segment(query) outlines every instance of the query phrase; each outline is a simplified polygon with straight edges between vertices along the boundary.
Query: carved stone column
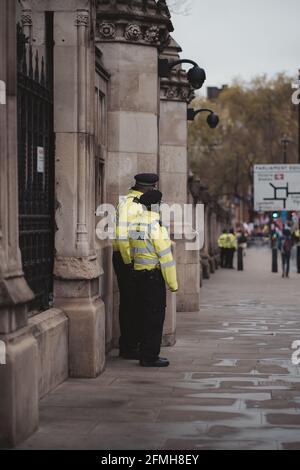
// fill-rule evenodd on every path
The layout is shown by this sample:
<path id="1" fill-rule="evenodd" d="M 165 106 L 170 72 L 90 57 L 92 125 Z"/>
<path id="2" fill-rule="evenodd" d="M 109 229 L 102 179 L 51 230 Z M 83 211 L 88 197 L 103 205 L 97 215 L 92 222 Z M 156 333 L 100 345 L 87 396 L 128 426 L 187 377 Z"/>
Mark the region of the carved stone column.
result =
<path id="1" fill-rule="evenodd" d="M 210 236 L 209 243 L 209 260 L 211 273 L 214 273 L 216 268 L 215 264 L 214 251 L 214 242 L 215 238 L 214 229 L 214 220 L 215 216 L 214 209 L 214 204 L 211 204 L 210 209 L 210 217 L 209 224 L 210 222 L 209 238 Z"/>
<path id="2" fill-rule="evenodd" d="M 171 204 L 177 203 L 183 206 L 188 203 L 188 190 L 187 185 L 188 177 L 187 154 L 187 105 L 195 95 L 187 80 L 186 73 L 179 65 L 172 70 L 170 78 L 161 80 L 160 89 L 160 116 L 159 137 L 160 149 L 159 160 L 160 188 L 163 193 L 164 202 Z M 198 311 L 200 302 L 200 264 L 199 251 L 186 251 L 186 231 L 193 231 L 187 227 L 186 221 L 182 221 L 185 231 L 181 239 L 176 239 L 177 268 L 179 283 L 179 290 L 177 294 L 177 311 L 184 312 Z M 172 39 L 160 57 L 171 61 L 179 59 L 180 46 Z M 175 226 L 173 235 L 177 235 Z"/>
<path id="3" fill-rule="evenodd" d="M 19 247 L 18 213 L 17 118 L 16 98 L 17 86 L 16 65 L 16 6 L 14 1 L 8 0 L 1 0 L 0 5 L 0 80 L 6 84 L 6 94 L 4 103 L 0 105 L 0 342 L 5 344 L 6 353 L 5 364 L 0 364 L 0 446 L 13 446 L 30 435 L 38 427 L 37 345 L 27 326 L 27 302 L 32 299 L 33 295 L 26 282 L 22 271 L 21 258 Z"/>
<path id="4" fill-rule="evenodd" d="M 133 176 L 140 172 L 157 172 L 158 164 L 158 51 L 163 47 L 169 36 L 169 32 L 172 28 L 170 21 L 170 15 L 164 1 L 157 2 L 153 0 L 137 0 L 133 2 L 125 2 L 118 0 L 111 2 L 104 0 L 98 2 L 97 11 L 97 43 L 102 52 L 103 65 L 110 74 L 110 99 L 108 105 L 108 167 L 107 178 L 108 202 L 116 203 L 120 194 L 126 194 L 133 181 Z"/>
<path id="5" fill-rule="evenodd" d="M 54 14 L 54 74 L 55 114 L 54 118 L 56 138 L 56 218 L 57 230 L 55 243 L 56 253 L 54 272 L 55 277 L 54 304 L 66 313 L 69 319 L 69 369 L 71 377 L 96 377 L 105 367 L 105 310 L 103 301 L 99 298 L 99 280 L 103 271 L 98 261 L 95 249 L 95 179 L 94 147 L 95 61 L 92 12 L 89 7 L 92 3 L 84 0 L 77 10 L 68 11 L 68 7 L 61 4 Z"/>

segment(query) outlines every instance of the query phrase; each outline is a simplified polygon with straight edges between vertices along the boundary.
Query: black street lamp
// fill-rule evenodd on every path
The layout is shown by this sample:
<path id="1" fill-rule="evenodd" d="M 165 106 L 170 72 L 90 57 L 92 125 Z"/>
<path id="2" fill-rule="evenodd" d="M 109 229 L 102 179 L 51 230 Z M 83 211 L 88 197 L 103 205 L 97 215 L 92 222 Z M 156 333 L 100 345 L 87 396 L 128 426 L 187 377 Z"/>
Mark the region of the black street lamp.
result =
<path id="1" fill-rule="evenodd" d="M 187 113 L 187 120 L 190 121 L 194 121 L 195 117 L 200 113 L 204 112 L 208 112 L 209 114 L 207 118 L 207 122 L 209 126 L 209 127 L 213 129 L 217 127 L 219 123 L 219 117 L 212 110 L 208 109 L 203 109 L 195 110 L 192 108 L 188 108 Z"/>
<path id="2" fill-rule="evenodd" d="M 298 108 L 298 164 L 300 164 L 300 103 L 299 101 Z M 298 71 L 298 77 L 300 83 L 300 68 Z"/>
<path id="3" fill-rule="evenodd" d="M 281 143 L 283 147 L 283 160 L 284 164 L 287 164 L 287 150 L 288 146 L 292 141 L 289 137 L 285 135 L 281 140 Z"/>
<path id="4" fill-rule="evenodd" d="M 200 89 L 203 85 L 206 79 L 206 75 L 205 70 L 199 67 L 198 64 L 191 60 L 181 59 L 183 60 L 170 61 L 167 59 L 159 59 L 158 64 L 158 74 L 160 78 L 169 78 L 171 70 L 174 67 L 181 64 L 186 63 L 193 65 L 193 66 L 187 73 L 187 75 L 189 82 L 194 89 Z"/>
<path id="5" fill-rule="evenodd" d="M 300 164 L 300 100 L 297 105 L 297 102 L 296 104 L 298 107 L 298 164 Z M 298 69 L 298 80 L 296 81 L 292 84 L 292 88 L 299 90 L 300 90 L 300 69 Z M 297 95 L 297 98 L 299 98 L 299 95 Z"/>

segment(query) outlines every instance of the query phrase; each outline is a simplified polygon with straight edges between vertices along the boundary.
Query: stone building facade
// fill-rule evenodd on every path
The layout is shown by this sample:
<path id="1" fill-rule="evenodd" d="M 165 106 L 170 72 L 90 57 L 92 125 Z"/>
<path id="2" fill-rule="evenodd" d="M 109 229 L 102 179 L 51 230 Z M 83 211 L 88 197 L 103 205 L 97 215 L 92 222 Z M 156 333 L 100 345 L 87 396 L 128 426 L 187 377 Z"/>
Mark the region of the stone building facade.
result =
<path id="1" fill-rule="evenodd" d="M 168 8 L 164 0 L 19 0 L 0 0 L 0 82 L 6 86 L 5 98 L 0 106 L 0 342 L 6 346 L 6 365 L 0 365 L 0 446 L 14 446 L 38 429 L 39 400 L 69 377 L 94 378 L 105 369 L 106 354 L 116 345 L 119 334 L 117 285 L 113 275 L 111 240 L 96 238 L 96 229 L 99 218 L 96 209 L 102 204 L 116 204 L 120 195 L 126 194 L 133 182 L 133 175 L 142 172 L 158 172 L 165 202 L 184 204 L 189 200 L 187 181 L 187 107 L 194 94 L 186 75 L 180 66 L 174 68 L 168 79 L 159 79 L 158 72 L 158 58 L 178 59 L 181 49 L 171 36 L 173 29 Z M 174 345 L 176 328 L 176 311 L 199 311 L 201 272 L 199 251 L 187 252 L 184 248 L 184 240 L 178 240 L 175 247 L 180 288 L 177 295 L 169 293 L 164 338 L 164 345 Z M 215 245 L 205 246 L 212 260 L 217 254 Z M 213 237 L 218 228 L 215 218 L 207 237 Z M 20 25 L 17 44 L 16 23 Z M 175 225 L 171 234 L 177 234 Z"/>

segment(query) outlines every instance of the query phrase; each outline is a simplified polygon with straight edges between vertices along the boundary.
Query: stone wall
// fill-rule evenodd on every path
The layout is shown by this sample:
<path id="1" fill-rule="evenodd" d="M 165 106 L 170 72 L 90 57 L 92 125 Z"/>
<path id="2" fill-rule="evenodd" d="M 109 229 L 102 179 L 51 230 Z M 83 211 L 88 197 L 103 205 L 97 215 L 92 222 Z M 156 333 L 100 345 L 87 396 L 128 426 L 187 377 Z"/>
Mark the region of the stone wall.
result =
<path id="1" fill-rule="evenodd" d="M 218 245 L 218 239 L 224 228 L 230 227 L 231 213 L 223 208 L 209 193 L 207 189 L 202 186 L 200 178 L 195 176 L 190 172 L 188 182 L 189 194 L 188 201 L 195 205 L 199 203 L 204 205 L 204 245 L 200 253 L 200 286 L 202 286 L 203 279 L 210 279 L 211 275 L 220 267 L 220 251 Z"/>
<path id="2" fill-rule="evenodd" d="M 158 172 L 165 202 L 183 204 L 188 202 L 187 177 L 187 106 L 194 94 L 180 65 L 174 69 L 169 79 L 159 79 L 158 72 L 158 58 L 176 59 L 181 49 L 170 36 L 173 29 L 165 1 L 137 0 L 125 6 L 123 1 L 61 0 L 1 0 L 0 6 L 0 80 L 7 84 L 6 103 L 0 105 L 0 190 L 1 194 L 0 217 L 0 341 L 5 341 L 8 363 L 0 369 L 0 445 L 14 446 L 38 428 L 38 399 L 46 395 L 69 376 L 88 378 L 97 377 L 105 368 L 106 354 L 116 345 L 119 334 L 117 285 L 112 268 L 112 241 L 96 239 L 97 207 L 104 203 L 116 204 L 120 195 L 126 194 L 133 183 L 133 175 L 143 172 Z M 28 306 L 33 295 L 24 278 L 18 240 L 18 209 L 16 109 L 16 50 L 15 29 L 17 4 L 19 21 L 30 44 L 43 55 L 45 51 L 45 12 L 53 12 L 54 32 L 54 106 L 55 156 L 55 224 L 54 307 L 28 319 Z M 201 269 L 199 251 L 185 251 L 185 238 L 174 243 L 180 289 L 177 295 L 168 293 L 163 345 L 172 346 L 176 339 L 176 311 L 195 311 L 199 310 L 200 276 Z M 213 245 L 210 249 L 211 257 L 215 254 Z M 176 228 L 172 227 L 172 236 L 176 235 Z"/>
<path id="3" fill-rule="evenodd" d="M 0 446 L 9 447 L 13 446 L 35 431 L 38 425 L 38 364 L 37 343 L 28 325 L 27 315 L 28 311 L 27 304 L 34 297 L 26 282 L 23 274 L 19 244 L 18 211 L 17 108 L 16 37 L 16 3 L 9 0 L 2 0 L 0 4 L 0 80 L 6 84 L 6 93 L 5 100 L 0 105 L 0 241 L 0 341 L 6 345 L 6 364 L 0 366 Z"/>
<path id="4" fill-rule="evenodd" d="M 161 79 L 160 90 L 160 95 L 159 158 L 160 188 L 163 194 L 164 201 L 170 205 L 176 204 L 180 205 L 184 214 L 184 205 L 188 203 L 187 176 L 188 171 L 187 152 L 187 105 L 192 100 L 194 93 L 187 79 L 186 73 L 179 64 L 172 71 L 169 78 Z M 198 311 L 200 304 L 200 289 L 199 252 L 186 250 L 186 233 L 178 233 L 178 226 L 171 227 L 171 232 L 176 242 L 176 259 L 179 287 L 177 295 L 177 311 L 184 312 Z M 171 62 L 179 59 L 180 47 L 172 37 L 170 42 L 160 55 L 160 59 L 167 59 Z M 188 228 L 184 220 L 181 226 Z M 192 226 L 188 231 L 192 230 Z"/>

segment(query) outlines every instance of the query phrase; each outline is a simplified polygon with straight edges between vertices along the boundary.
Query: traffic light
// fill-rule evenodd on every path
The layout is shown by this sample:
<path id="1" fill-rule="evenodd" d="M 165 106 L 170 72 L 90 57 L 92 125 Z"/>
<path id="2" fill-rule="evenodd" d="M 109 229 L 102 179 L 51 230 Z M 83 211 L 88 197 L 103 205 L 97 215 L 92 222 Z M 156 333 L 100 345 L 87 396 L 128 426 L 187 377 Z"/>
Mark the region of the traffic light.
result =
<path id="1" fill-rule="evenodd" d="M 273 220 L 274 219 L 278 219 L 279 217 L 279 213 L 277 212 L 273 212 L 272 215 Z"/>

